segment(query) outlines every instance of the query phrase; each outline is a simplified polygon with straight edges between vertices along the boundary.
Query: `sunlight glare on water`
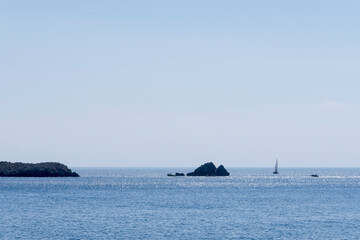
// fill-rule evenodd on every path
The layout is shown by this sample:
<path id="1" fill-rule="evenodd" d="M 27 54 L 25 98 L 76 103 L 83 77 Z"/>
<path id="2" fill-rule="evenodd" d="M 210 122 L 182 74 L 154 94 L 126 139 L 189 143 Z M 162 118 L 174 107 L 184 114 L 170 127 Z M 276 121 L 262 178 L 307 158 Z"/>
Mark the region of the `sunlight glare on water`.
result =
<path id="1" fill-rule="evenodd" d="M 271 169 L 229 169 L 231 177 L 166 177 L 168 169 L 156 168 L 121 168 L 115 169 L 79 168 L 75 170 L 83 177 L 77 178 L 0 178 L 1 219 L 0 224 L 2 228 L 0 239 L 182 239 L 354 239 L 358 239 L 360 220 L 360 169 L 281 169 L 280 175 L 273 175 Z M 174 169 L 178 172 L 188 172 L 192 169 Z M 319 174 L 319 178 L 311 178 L 310 174 Z"/>

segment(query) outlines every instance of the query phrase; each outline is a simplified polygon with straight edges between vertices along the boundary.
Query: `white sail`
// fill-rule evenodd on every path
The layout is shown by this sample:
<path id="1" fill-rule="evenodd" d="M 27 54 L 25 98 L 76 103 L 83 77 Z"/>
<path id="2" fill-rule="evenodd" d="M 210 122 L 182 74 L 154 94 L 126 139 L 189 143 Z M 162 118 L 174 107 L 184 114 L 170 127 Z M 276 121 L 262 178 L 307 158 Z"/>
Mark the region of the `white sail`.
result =
<path id="1" fill-rule="evenodd" d="M 276 159 L 275 170 L 273 173 L 274 174 L 278 174 L 278 159 Z"/>

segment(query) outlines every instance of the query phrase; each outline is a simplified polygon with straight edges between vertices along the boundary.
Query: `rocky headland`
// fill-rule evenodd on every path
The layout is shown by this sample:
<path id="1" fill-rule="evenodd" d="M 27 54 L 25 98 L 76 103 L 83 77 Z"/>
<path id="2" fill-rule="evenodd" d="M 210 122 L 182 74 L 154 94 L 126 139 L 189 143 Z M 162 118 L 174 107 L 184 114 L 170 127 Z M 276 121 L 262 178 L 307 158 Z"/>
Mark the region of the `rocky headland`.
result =
<path id="1" fill-rule="evenodd" d="M 225 168 L 223 165 L 220 165 L 217 169 L 213 162 L 209 162 L 202 165 L 196 169 L 195 170 L 194 172 L 187 173 L 187 176 L 229 176 L 230 174 Z"/>
<path id="2" fill-rule="evenodd" d="M 60 163 L 54 162 L 47 162 L 32 164 L 34 163 L 23 163 L 19 162 L 13 163 L 4 161 L 0 161 L 0 177 L 79 177 L 79 175 L 71 170 L 65 165 Z"/>

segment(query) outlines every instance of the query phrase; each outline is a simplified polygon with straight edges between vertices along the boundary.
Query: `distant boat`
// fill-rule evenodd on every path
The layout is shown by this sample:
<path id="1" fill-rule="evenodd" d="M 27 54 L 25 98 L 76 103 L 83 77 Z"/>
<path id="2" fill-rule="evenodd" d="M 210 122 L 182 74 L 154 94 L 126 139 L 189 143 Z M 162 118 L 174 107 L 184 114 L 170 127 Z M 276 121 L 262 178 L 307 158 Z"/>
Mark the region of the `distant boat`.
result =
<path id="1" fill-rule="evenodd" d="M 278 170 L 278 161 L 276 158 L 275 171 L 274 170 L 273 174 L 278 174 L 279 173 Z"/>
<path id="2" fill-rule="evenodd" d="M 320 177 L 316 174 L 312 174 L 314 175 L 309 175 L 312 177 Z"/>

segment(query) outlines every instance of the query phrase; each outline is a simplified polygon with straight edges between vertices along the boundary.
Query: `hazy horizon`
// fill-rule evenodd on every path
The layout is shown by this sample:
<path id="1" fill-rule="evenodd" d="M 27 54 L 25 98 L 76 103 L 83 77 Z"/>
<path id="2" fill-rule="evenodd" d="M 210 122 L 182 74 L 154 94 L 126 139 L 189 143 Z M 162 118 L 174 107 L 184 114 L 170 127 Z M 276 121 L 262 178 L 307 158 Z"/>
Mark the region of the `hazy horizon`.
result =
<path id="1" fill-rule="evenodd" d="M 207 1 L 63 1 L 51 2 L 36 0 L 31 2 L 19 1 L 2 1 L 0 11 L 0 50 L 2 57 L 0 61 L 0 161 L 23 162 L 38 162 L 55 161 L 76 167 L 195 167 L 210 161 L 226 167 L 273 167 L 277 157 L 281 167 L 360 167 L 360 152 L 358 146 L 360 138 L 360 70 L 360 33 L 357 29 L 360 23 L 360 1 L 345 1 Z"/>
<path id="2" fill-rule="evenodd" d="M 183 169 L 193 170 L 200 166 L 199 165 L 197 166 L 193 165 L 195 166 L 185 166 L 181 167 L 171 166 L 166 167 L 164 166 L 160 166 L 140 167 L 141 166 L 135 167 L 126 167 L 110 166 L 106 167 L 96 166 L 95 167 L 89 166 L 69 166 L 67 167 L 72 167 L 75 169 L 79 168 L 80 169 L 165 169 L 169 172 L 176 170 Z M 285 172 L 288 169 L 337 169 L 341 170 L 342 169 L 360 169 L 360 167 L 282 167 L 281 169 L 281 173 L 280 173 L 280 169 L 279 172 L 280 174 Z M 227 170 L 236 169 L 274 169 L 274 167 L 264 167 L 260 166 L 250 167 L 244 167 L 232 166 L 230 167 L 224 166 Z M 219 165 L 214 164 L 217 166 Z M 272 172 L 271 170 L 270 173 Z"/>

